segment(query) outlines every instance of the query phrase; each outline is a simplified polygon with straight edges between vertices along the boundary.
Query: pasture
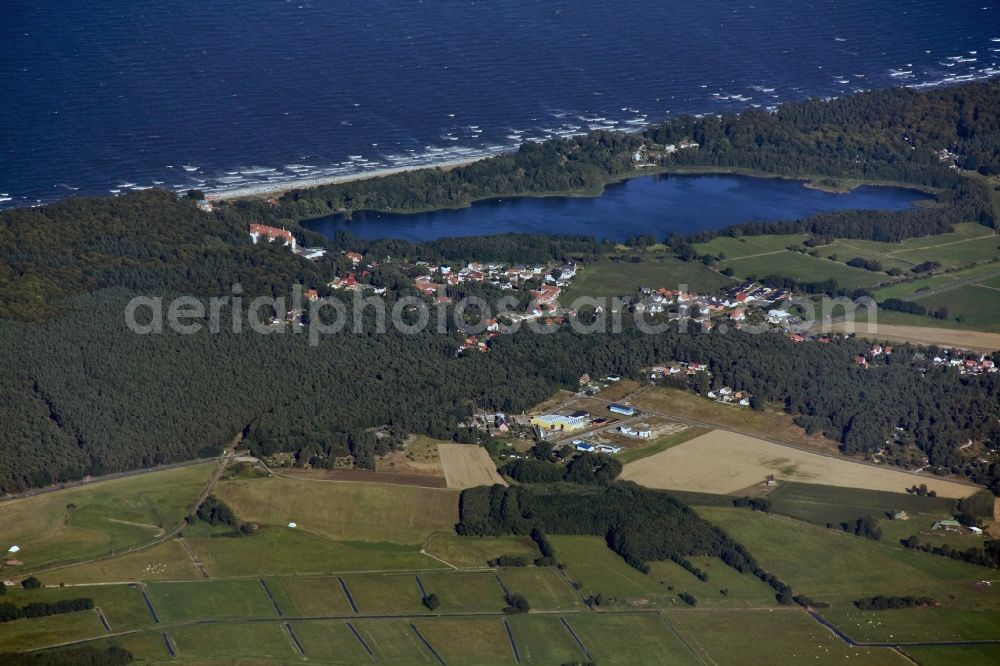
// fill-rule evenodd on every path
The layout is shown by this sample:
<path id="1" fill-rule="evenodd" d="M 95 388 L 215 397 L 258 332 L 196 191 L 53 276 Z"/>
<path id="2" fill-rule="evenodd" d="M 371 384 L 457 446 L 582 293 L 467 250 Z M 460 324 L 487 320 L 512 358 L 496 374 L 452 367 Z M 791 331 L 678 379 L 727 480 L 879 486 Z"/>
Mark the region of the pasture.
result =
<path id="1" fill-rule="evenodd" d="M 971 645 L 969 646 L 930 647 L 906 647 L 904 652 L 923 666 L 952 666 L 957 663 L 966 666 L 994 666 L 1000 662 L 1000 645 Z"/>
<path id="2" fill-rule="evenodd" d="M 235 538 L 198 537 L 184 539 L 188 546 L 203 565 L 210 577 L 292 574 L 317 574 L 356 571 L 425 569 L 442 568 L 446 566 L 419 552 L 419 545 L 382 542 L 335 540 L 299 529 L 280 527 L 267 527 L 250 536 Z"/>
<path id="3" fill-rule="evenodd" d="M 103 481 L 25 498 L 0 502 L 0 540 L 4 551 L 12 544 L 20 547 L 17 557 L 25 569 L 31 570 L 59 563 L 76 561 L 123 549 L 149 541 L 178 526 L 207 483 L 217 463 L 208 462 Z M 3 575 L 16 575 L 9 570 Z"/>
<path id="4" fill-rule="evenodd" d="M 933 519 L 951 517 L 955 502 L 949 499 L 863 489 L 789 482 L 784 482 L 767 495 L 772 504 L 772 511 L 814 524 L 824 525 L 828 523 L 837 524 L 869 515 L 876 518 L 883 518 L 897 510 L 902 510 L 913 516 L 924 517 L 921 522 L 929 525 Z M 903 526 L 911 531 L 906 536 L 918 527 L 915 520 Z"/>
<path id="5" fill-rule="evenodd" d="M 441 532 L 433 534 L 424 545 L 424 552 L 454 566 L 464 568 L 475 568 L 487 566 L 487 562 L 501 555 L 519 555 L 532 559 L 539 556 L 537 545 L 528 536 L 481 537 L 463 536 Z"/>
<path id="6" fill-rule="evenodd" d="M 202 619 L 275 617 L 276 613 L 259 580 L 224 580 L 218 581 L 175 582 L 155 582 L 147 584 L 148 594 L 161 620 L 167 622 Z"/>
<path id="7" fill-rule="evenodd" d="M 906 666 L 910 663 L 901 655 L 887 648 L 849 647 L 827 629 L 819 625 L 800 609 L 783 608 L 778 609 L 701 612 L 665 611 L 664 616 L 698 652 L 717 664 L 808 664 L 857 663 L 897 666 Z"/>
<path id="8" fill-rule="evenodd" d="M 816 484 L 901 492 L 915 484 L 924 483 L 942 497 L 961 498 L 976 493 L 977 487 L 932 477 L 910 474 L 900 470 L 864 464 L 846 459 L 814 453 L 727 431 L 716 430 L 654 455 L 625 465 L 620 478 L 652 488 L 726 494 L 733 493 L 763 482 L 771 475 L 780 480 L 790 480 Z"/>
<path id="9" fill-rule="evenodd" d="M 852 600 L 872 595 L 931 596 L 939 600 L 943 607 L 990 610 L 1000 608 L 1000 589 L 979 589 L 976 584 L 984 577 L 985 569 L 939 556 L 907 550 L 897 543 L 875 541 L 776 515 L 731 508 L 696 507 L 698 514 L 720 527 L 749 550 L 763 567 L 791 585 L 796 592 L 817 600 L 831 602 L 834 608 L 849 606 Z"/>
<path id="10" fill-rule="evenodd" d="M 170 539 L 151 547 L 110 558 L 60 568 L 49 573 L 44 577 L 54 582 L 70 584 L 144 581 L 149 580 L 173 580 L 196 579 L 202 576 L 179 540 Z"/>
<path id="11" fill-rule="evenodd" d="M 748 574 L 741 574 L 713 556 L 688 558 L 709 575 L 708 581 L 702 581 L 675 563 L 668 561 L 649 562 L 650 574 L 644 574 L 630 566 L 599 537 L 581 536 L 550 536 L 569 578 L 579 585 L 581 594 L 592 597 L 602 594 L 610 608 L 686 608 L 687 604 L 677 596 L 684 591 L 698 598 L 699 607 L 724 608 L 775 606 L 774 592 L 762 582 Z"/>
<path id="12" fill-rule="evenodd" d="M 963 326 L 981 331 L 1000 333 L 1000 291 L 984 286 L 969 284 L 925 297 L 917 297 L 914 301 L 931 309 L 947 308 L 949 316 L 954 318 Z"/>
<path id="13" fill-rule="evenodd" d="M 299 656 L 280 623 L 231 623 L 182 625 L 171 629 L 167 632 L 176 650 L 178 658 L 189 660 L 212 658 L 252 658 L 256 660 L 290 660 Z"/>
<path id="14" fill-rule="evenodd" d="M 482 446 L 467 444 L 440 443 L 439 448 L 440 457 L 448 487 L 455 489 L 463 489 L 477 486 L 498 484 L 506 486 L 506 482 L 497 472 L 496 465 Z"/>
<path id="15" fill-rule="evenodd" d="M 572 589 L 568 581 L 554 567 L 529 567 L 525 568 L 511 568 L 502 570 L 496 573 L 504 588 L 513 593 L 523 594 L 529 601 L 533 609 L 562 611 L 580 609 L 583 605 L 580 595 Z"/>
<path id="16" fill-rule="evenodd" d="M 282 526 L 295 521 L 300 529 L 333 539 L 411 544 L 421 544 L 435 531 L 451 531 L 458 515 L 458 492 L 453 490 L 386 484 L 309 480 L 275 477 L 264 479 L 227 481 L 219 483 L 215 492 L 244 520 L 272 526 Z"/>
<path id="17" fill-rule="evenodd" d="M 675 665 L 694 665 L 702 663 L 658 612 L 626 614 L 588 614 L 575 616 L 565 619 L 580 640 L 593 663 L 627 666 L 638 664 L 660 663 Z"/>
<path id="18" fill-rule="evenodd" d="M 766 254 L 784 252 L 789 245 L 800 246 L 809 238 L 809 234 L 790 234 L 788 235 L 768 235 L 735 237 L 725 236 L 718 236 L 707 242 L 694 244 L 694 248 L 700 253 L 718 256 L 722 254 L 727 260 L 744 258 Z"/>
<path id="19" fill-rule="evenodd" d="M 782 252 L 764 254 L 737 259 L 728 259 L 720 263 L 722 267 L 732 268 L 739 277 L 753 276 L 760 277 L 775 275 L 785 276 L 803 282 L 813 282 L 834 279 L 839 286 L 850 289 L 872 286 L 888 278 L 885 274 L 852 267 L 829 259 L 786 250 Z"/>
<path id="20" fill-rule="evenodd" d="M 734 281 L 698 262 L 685 262 L 671 258 L 656 259 L 648 256 L 644 261 L 633 263 L 625 261 L 619 262 L 604 261 L 582 266 L 570 286 L 560 298 L 560 303 L 566 307 L 570 307 L 574 299 L 583 297 L 606 298 L 637 293 L 641 287 L 677 289 L 686 284 L 685 290 L 700 293 L 712 293 Z"/>

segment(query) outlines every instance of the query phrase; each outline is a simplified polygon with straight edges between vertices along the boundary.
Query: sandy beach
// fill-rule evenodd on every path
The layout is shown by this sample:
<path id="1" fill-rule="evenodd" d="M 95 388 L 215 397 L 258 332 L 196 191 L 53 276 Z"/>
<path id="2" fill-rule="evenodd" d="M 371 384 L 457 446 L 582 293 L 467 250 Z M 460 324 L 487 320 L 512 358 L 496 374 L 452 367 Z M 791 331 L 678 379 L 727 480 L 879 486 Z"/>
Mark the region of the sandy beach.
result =
<path id="1" fill-rule="evenodd" d="M 248 198 L 279 196 L 290 191 L 306 189 L 321 186 L 383 177 L 406 172 L 436 168 L 447 170 L 481 161 L 496 156 L 492 154 L 468 158 L 462 158 L 434 163 L 382 168 L 364 172 L 336 176 L 296 179 L 272 183 L 261 183 L 229 189 L 205 192 L 206 199 L 213 201 L 221 201 Z"/>

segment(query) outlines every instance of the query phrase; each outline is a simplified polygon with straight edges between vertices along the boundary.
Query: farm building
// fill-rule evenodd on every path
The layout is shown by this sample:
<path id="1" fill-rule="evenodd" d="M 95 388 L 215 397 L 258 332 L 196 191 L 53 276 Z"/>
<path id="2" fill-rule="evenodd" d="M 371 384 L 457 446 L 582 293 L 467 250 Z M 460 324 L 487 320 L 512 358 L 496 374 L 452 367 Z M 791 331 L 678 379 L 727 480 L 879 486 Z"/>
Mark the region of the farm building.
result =
<path id="1" fill-rule="evenodd" d="M 634 407 L 628 406 L 612 403 L 608 408 L 611 412 L 622 415 L 629 416 L 633 416 L 637 413 Z"/>
<path id="2" fill-rule="evenodd" d="M 605 444 L 595 444 L 587 442 L 584 440 L 573 440 L 573 446 L 577 451 L 586 452 L 595 452 L 609 454 L 618 454 L 623 448 Z"/>
<path id="3" fill-rule="evenodd" d="M 938 520 L 933 523 L 931 527 L 932 530 L 955 530 L 957 531 L 961 529 L 961 523 L 955 520 Z"/>
<path id="4" fill-rule="evenodd" d="M 584 417 L 580 417 L 566 416 L 558 414 L 547 414 L 534 417 L 530 420 L 531 425 L 536 426 L 542 430 L 549 430 L 572 431 L 579 430 L 587 426 L 589 420 Z"/>

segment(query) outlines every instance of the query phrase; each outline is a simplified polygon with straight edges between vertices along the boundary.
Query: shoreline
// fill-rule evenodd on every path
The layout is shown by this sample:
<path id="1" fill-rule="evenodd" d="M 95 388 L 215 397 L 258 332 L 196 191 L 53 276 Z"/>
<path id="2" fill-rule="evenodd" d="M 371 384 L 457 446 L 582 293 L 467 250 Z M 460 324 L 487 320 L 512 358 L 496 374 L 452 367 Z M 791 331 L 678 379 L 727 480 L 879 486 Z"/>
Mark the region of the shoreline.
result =
<path id="1" fill-rule="evenodd" d="M 335 176 L 312 178 L 270 184 L 265 183 L 215 192 L 205 192 L 205 199 L 209 201 L 228 201 L 278 196 L 291 192 L 325 186 L 365 180 L 376 179 L 407 172 L 440 169 L 445 171 L 489 159 L 505 153 L 500 153 L 444 161 L 434 164 L 426 164 L 376 169 L 371 171 Z"/>

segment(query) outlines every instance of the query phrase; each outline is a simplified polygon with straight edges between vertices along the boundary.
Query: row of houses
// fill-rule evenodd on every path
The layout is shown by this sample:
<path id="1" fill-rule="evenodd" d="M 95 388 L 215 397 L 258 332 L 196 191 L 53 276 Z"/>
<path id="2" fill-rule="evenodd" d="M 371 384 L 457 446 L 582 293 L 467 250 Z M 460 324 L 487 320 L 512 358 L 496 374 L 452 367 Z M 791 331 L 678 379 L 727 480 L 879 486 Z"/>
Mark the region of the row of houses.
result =
<path id="1" fill-rule="evenodd" d="M 998 372 L 998 367 L 994 360 L 984 354 L 967 356 L 963 352 L 957 351 L 946 350 L 932 359 L 932 364 L 936 366 L 943 366 L 957 368 L 961 374 L 975 374 L 994 373 Z"/>
<path id="2" fill-rule="evenodd" d="M 650 379 L 654 381 L 660 380 L 666 377 L 684 375 L 691 376 L 700 373 L 709 373 L 707 365 L 697 362 L 680 362 L 672 364 L 652 367 L 650 373 Z"/>
<path id="3" fill-rule="evenodd" d="M 459 270 L 447 264 L 432 264 L 428 262 L 417 262 L 415 265 L 426 269 L 431 276 L 440 276 L 442 284 L 455 285 L 467 282 L 489 284 L 503 290 L 516 289 L 529 282 L 540 282 L 544 285 L 563 288 L 569 285 L 577 272 L 577 264 L 552 265 L 508 265 L 500 263 L 486 263 L 474 261 Z"/>

